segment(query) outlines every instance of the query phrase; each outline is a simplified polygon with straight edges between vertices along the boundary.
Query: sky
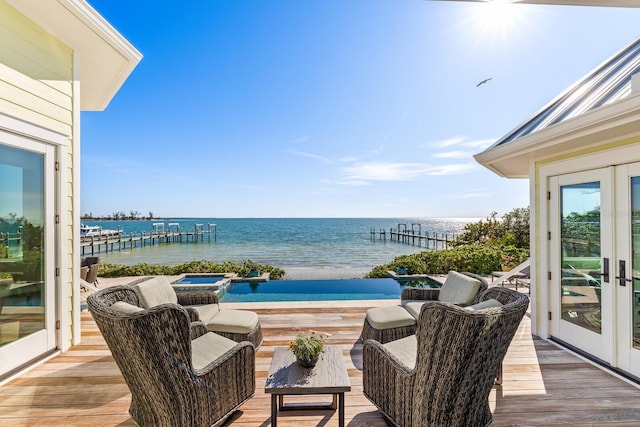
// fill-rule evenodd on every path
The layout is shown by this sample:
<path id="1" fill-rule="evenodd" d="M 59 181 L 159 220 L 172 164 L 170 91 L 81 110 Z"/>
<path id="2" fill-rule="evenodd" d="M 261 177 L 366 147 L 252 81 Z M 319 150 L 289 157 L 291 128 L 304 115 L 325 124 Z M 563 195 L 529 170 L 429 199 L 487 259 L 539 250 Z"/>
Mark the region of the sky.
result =
<path id="1" fill-rule="evenodd" d="M 162 217 L 486 217 L 529 205 L 529 180 L 500 178 L 472 158 L 523 122 L 568 87 L 637 38 L 640 9 L 511 4 L 499 10 L 482 3 L 413 0 L 206 0 L 182 2 L 139 0 L 88 0 L 91 5 L 144 55 L 141 61 L 104 111 L 81 113 L 81 214 L 102 215 L 135 211 Z"/>

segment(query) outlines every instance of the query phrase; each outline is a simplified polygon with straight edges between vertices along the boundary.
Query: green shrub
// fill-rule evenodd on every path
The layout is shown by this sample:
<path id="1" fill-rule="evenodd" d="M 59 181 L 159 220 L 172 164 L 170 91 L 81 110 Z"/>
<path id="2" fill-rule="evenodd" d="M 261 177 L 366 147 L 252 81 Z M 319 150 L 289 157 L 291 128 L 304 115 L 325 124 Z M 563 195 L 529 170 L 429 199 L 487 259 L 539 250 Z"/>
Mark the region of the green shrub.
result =
<path id="1" fill-rule="evenodd" d="M 496 219 L 497 213 L 493 212 L 489 218 L 473 223 L 466 224 L 464 228 L 464 232 L 456 238 L 452 245 L 456 246 L 475 243 L 488 244 L 494 246 L 515 246 L 519 248 L 528 248 L 530 243 L 530 212 L 528 207 L 526 208 L 517 208 L 504 215 L 500 220 Z"/>
<path id="2" fill-rule="evenodd" d="M 136 264 L 131 266 L 103 263 L 100 264 L 99 271 L 99 276 L 106 277 L 140 276 L 157 275 L 177 275 L 187 273 L 235 273 L 241 276 L 247 276 L 249 269 L 254 268 L 264 272 L 270 273 L 270 279 L 281 279 L 285 274 L 285 270 L 268 265 L 256 264 L 249 260 L 244 261 L 240 264 L 229 262 L 216 263 L 206 260 L 200 261 L 192 261 L 174 266 L 158 265 L 152 265 L 145 263 Z"/>
<path id="3" fill-rule="evenodd" d="M 399 267 L 407 268 L 409 274 L 445 274 L 452 270 L 469 272 L 479 274 L 487 274 L 500 269 L 504 258 L 507 255 L 518 261 L 518 264 L 529 257 L 529 250 L 518 248 L 514 246 L 501 247 L 479 244 L 470 244 L 468 245 L 460 245 L 454 248 L 445 250 L 424 251 L 417 254 L 398 256 L 391 263 L 374 267 L 365 277 L 372 278 L 387 277 L 387 271 L 394 271 Z"/>

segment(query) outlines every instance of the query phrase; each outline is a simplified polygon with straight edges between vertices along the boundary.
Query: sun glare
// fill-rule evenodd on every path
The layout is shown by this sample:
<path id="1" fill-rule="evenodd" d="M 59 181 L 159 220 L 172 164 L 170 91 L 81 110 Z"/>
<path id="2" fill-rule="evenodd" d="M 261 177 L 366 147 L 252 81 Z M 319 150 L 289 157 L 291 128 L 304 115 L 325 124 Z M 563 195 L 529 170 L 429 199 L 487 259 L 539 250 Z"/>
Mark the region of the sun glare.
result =
<path id="1" fill-rule="evenodd" d="M 522 6 L 514 4 L 513 0 L 489 0 L 481 4 L 477 5 L 476 12 L 473 19 L 483 34 L 495 36 L 505 36 L 512 29 L 516 27 L 521 19 Z"/>

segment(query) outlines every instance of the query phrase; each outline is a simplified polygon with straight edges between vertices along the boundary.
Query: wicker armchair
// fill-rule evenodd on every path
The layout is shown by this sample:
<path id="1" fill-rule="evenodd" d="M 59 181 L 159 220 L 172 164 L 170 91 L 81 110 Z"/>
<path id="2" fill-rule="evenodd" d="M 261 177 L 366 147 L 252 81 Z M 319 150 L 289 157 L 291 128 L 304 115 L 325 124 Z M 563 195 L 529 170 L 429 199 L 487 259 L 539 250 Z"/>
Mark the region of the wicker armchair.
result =
<path id="1" fill-rule="evenodd" d="M 365 318 L 361 335 L 363 342 L 369 339 L 373 339 L 383 344 L 392 341 L 403 338 L 416 333 L 417 327 L 417 318 L 420 312 L 421 302 L 428 301 L 438 301 L 441 293 L 441 288 L 404 288 L 401 294 L 401 306 L 383 307 L 370 309 Z M 479 284 L 476 294 L 470 304 L 477 303 L 482 292 L 488 288 L 488 282 L 482 277 L 473 273 L 463 272 L 461 274 L 470 278 L 477 280 Z M 389 320 L 389 325 L 380 325 L 373 322 L 373 313 L 381 314 Z M 447 280 L 442 286 L 446 286 Z"/>
<path id="2" fill-rule="evenodd" d="M 491 423 L 492 417 L 488 401 L 489 394 L 501 367 L 501 363 L 527 309 L 529 301 L 528 296 L 506 288 L 490 288 L 482 294 L 480 300 L 490 307 L 476 310 L 471 307 L 461 307 L 448 303 L 436 302 L 422 306 L 416 334 L 384 345 L 374 340 L 366 340 L 363 349 L 363 394 L 396 426 L 485 426 Z"/>
<path id="3" fill-rule="evenodd" d="M 255 347 L 248 342 L 238 343 L 208 331 L 202 322 L 192 322 L 185 308 L 177 304 L 163 304 L 147 309 L 140 308 L 137 293 L 129 286 L 115 286 L 95 292 L 88 297 L 87 304 L 131 392 L 132 399 L 129 412 L 136 423 L 142 426 L 210 426 L 222 422 L 255 393 Z"/>
<path id="4" fill-rule="evenodd" d="M 246 310 L 220 309 L 218 297 L 215 292 L 206 290 L 198 291 L 184 291 L 176 292 L 165 276 L 151 276 L 137 279 L 128 284 L 138 293 L 141 306 L 147 308 L 160 303 L 169 302 L 176 302 L 184 307 L 189 313 L 192 319 L 204 322 L 208 330 L 237 342 L 250 341 L 257 349 L 262 344 L 263 336 L 258 316 L 255 312 Z"/>

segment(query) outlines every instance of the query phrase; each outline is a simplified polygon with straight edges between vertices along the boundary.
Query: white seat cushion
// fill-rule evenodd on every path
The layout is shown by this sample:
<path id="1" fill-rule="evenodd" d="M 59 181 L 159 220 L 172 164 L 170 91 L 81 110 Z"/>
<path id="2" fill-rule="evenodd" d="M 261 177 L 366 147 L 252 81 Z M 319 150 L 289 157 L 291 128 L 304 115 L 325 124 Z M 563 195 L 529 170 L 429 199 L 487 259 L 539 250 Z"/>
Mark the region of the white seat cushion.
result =
<path id="1" fill-rule="evenodd" d="M 194 305 L 188 306 L 195 309 L 198 313 L 200 320 L 206 324 L 212 321 L 215 316 L 220 312 L 219 308 L 217 304 L 205 304 L 201 305 Z"/>
<path id="2" fill-rule="evenodd" d="M 118 301 L 111 305 L 112 309 L 122 314 L 133 314 L 142 311 L 144 311 L 144 309 L 135 305 L 130 304 L 124 301 Z"/>
<path id="3" fill-rule="evenodd" d="M 391 328 L 408 326 L 416 324 L 416 320 L 406 309 L 401 306 L 390 306 L 386 307 L 379 307 L 368 309 L 366 316 L 369 323 L 374 329 L 382 330 Z"/>
<path id="4" fill-rule="evenodd" d="M 468 304 L 472 302 L 478 293 L 481 285 L 481 281 L 455 271 L 450 271 L 447 276 L 443 285 L 440 289 L 438 300 L 444 302 L 449 302 L 459 304 Z"/>
<path id="5" fill-rule="evenodd" d="M 257 314 L 251 311 L 239 310 L 231 310 L 220 310 L 213 319 L 206 323 L 208 330 L 216 332 L 238 333 L 243 334 L 251 332 L 258 324 L 259 320 Z"/>
<path id="6" fill-rule="evenodd" d="M 177 296 L 174 290 L 168 280 L 165 276 L 157 276 L 134 285 L 135 290 L 138 295 L 139 301 L 141 306 L 147 309 L 165 303 L 177 303 Z"/>
<path id="7" fill-rule="evenodd" d="M 489 300 L 482 301 L 476 304 L 466 307 L 467 309 L 476 310 L 480 310 L 488 308 L 502 307 L 504 305 L 495 299 L 487 299 Z"/>
<path id="8" fill-rule="evenodd" d="M 417 353 L 417 339 L 416 335 L 410 335 L 410 336 L 383 344 L 384 347 L 388 350 L 406 366 L 411 369 L 415 368 Z"/>
<path id="9" fill-rule="evenodd" d="M 209 332 L 191 341 L 192 349 L 192 364 L 195 371 L 203 368 L 213 361 L 217 359 L 225 353 L 237 345 L 237 343 L 225 337 Z"/>
<path id="10" fill-rule="evenodd" d="M 424 304 L 430 302 L 428 301 L 409 301 L 405 303 L 403 303 L 403 305 L 409 314 L 411 314 L 416 320 L 419 319 L 421 309 Z"/>

